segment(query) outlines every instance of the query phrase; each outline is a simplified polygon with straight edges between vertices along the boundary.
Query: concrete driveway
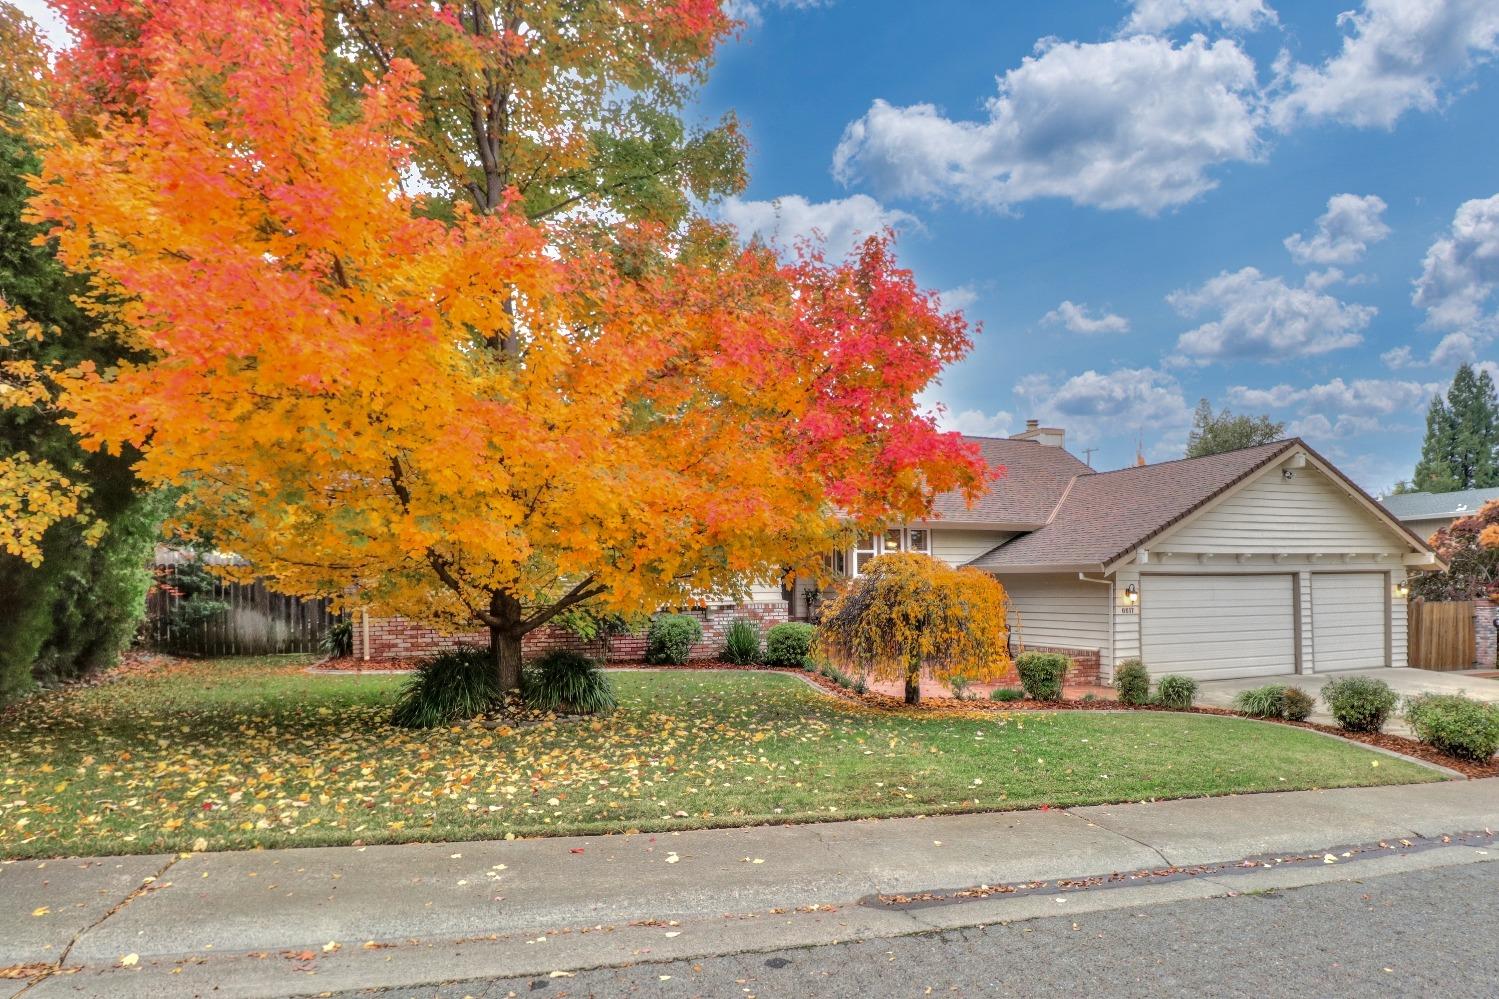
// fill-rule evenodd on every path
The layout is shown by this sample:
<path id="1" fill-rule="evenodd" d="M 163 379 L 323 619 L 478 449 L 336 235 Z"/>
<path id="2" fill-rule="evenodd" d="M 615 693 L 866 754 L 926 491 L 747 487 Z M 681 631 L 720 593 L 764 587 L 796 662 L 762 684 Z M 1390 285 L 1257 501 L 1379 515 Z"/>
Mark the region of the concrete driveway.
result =
<path id="1" fill-rule="evenodd" d="M 1328 680 L 1348 676 L 1367 676 L 1386 681 L 1402 698 L 1419 693 L 1462 693 L 1481 700 L 1499 703 L 1499 679 L 1478 676 L 1471 672 L 1440 672 L 1409 668 L 1372 668 L 1365 669 L 1302 675 L 1295 674 L 1200 682 L 1198 704 L 1232 708 L 1235 695 L 1242 691 L 1274 683 L 1297 686 L 1318 699 L 1311 721 L 1335 724 L 1320 696 L 1320 690 Z M 1396 717 L 1387 722 L 1386 730 L 1394 734 L 1411 735 L 1411 731 L 1402 719 Z"/>

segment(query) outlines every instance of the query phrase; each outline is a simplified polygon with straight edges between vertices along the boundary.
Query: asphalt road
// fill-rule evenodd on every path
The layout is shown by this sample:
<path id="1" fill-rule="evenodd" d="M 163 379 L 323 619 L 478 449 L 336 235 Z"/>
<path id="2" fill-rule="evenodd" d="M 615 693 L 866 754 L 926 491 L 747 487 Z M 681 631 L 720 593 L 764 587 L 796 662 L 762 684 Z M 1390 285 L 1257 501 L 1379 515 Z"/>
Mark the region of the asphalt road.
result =
<path id="1" fill-rule="evenodd" d="M 589 997 L 757 997 L 1052 996 L 1475 997 L 1499 995 L 1499 864 L 1486 863 L 1282 891 L 1031 921 L 1002 926 L 840 945 L 581 972 L 574 977 L 509 979 L 346 994 L 347 999 L 395 999 L 531 997 L 550 999 Z"/>

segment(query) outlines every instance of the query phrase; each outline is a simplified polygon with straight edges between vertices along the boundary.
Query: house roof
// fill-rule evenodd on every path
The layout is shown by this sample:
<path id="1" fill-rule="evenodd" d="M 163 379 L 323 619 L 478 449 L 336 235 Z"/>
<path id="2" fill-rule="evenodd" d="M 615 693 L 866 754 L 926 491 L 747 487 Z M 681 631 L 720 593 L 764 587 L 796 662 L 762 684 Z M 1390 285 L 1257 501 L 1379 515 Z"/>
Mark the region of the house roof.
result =
<path id="1" fill-rule="evenodd" d="M 990 483 L 989 491 L 968 508 L 961 493 L 954 492 L 938 495 L 933 502 L 934 520 L 1020 529 L 1034 529 L 1045 524 L 1074 477 L 1092 471 L 1087 465 L 1061 447 L 1030 440 L 978 437 L 964 437 L 967 442 L 977 444 L 990 467 L 1004 466 L 1007 474 Z"/>
<path id="2" fill-rule="evenodd" d="M 1499 488 L 1483 488 L 1441 493 L 1418 492 L 1392 495 L 1381 498 L 1379 502 L 1401 521 L 1413 521 L 1444 518 L 1456 518 L 1473 514 L 1487 501 L 1499 498 Z"/>
<path id="3" fill-rule="evenodd" d="M 1076 476 L 1045 526 L 1008 542 L 973 560 L 970 565 L 987 569 L 1040 566 L 1104 566 L 1174 524 L 1249 475 L 1303 444 L 1292 439 L 1219 454 Z"/>

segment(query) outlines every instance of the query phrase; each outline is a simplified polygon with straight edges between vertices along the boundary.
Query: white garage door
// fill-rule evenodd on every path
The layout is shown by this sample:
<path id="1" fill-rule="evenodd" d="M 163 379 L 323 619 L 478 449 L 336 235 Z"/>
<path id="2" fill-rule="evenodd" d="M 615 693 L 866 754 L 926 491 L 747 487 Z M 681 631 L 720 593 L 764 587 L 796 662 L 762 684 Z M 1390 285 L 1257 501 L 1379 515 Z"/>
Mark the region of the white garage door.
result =
<path id="1" fill-rule="evenodd" d="M 1140 605 L 1142 656 L 1152 674 L 1177 673 L 1204 680 L 1283 674 L 1295 671 L 1295 631 L 1292 578 L 1288 575 L 1159 575 L 1142 576 Z"/>
<path id="2" fill-rule="evenodd" d="M 1314 669 L 1319 672 L 1388 666 L 1385 630 L 1386 608 L 1386 578 L 1384 573 L 1360 573 L 1314 573 L 1311 578 L 1312 602 L 1312 649 Z"/>

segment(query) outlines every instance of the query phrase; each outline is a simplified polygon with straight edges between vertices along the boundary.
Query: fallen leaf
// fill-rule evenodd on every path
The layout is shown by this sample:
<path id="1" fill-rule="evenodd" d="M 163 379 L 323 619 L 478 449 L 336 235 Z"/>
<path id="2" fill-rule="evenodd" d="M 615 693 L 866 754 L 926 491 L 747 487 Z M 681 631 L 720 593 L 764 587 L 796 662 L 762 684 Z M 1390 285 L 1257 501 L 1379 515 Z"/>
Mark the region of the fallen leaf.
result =
<path id="1" fill-rule="evenodd" d="M 139 957 L 137 953 L 132 952 L 120 958 L 119 965 L 123 967 L 133 967 L 137 965 L 139 961 Z"/>

